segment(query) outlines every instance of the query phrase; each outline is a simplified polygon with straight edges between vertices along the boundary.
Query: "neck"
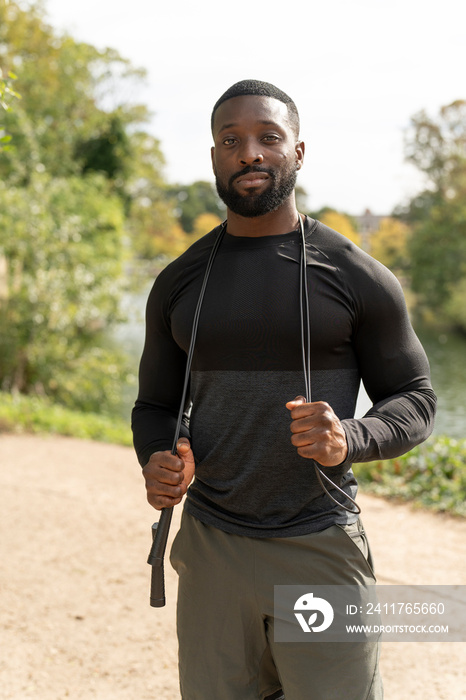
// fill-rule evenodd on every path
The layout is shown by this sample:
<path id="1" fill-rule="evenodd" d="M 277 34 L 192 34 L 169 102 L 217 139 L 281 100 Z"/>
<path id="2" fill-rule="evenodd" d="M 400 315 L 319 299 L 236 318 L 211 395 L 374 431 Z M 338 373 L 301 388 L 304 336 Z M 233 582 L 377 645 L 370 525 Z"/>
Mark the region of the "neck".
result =
<path id="1" fill-rule="evenodd" d="M 294 230 L 298 224 L 298 220 L 299 215 L 293 198 L 283 205 L 277 210 L 261 216 L 251 218 L 238 215 L 228 209 L 227 216 L 227 230 L 230 235 L 245 237 L 256 237 L 278 235 Z"/>

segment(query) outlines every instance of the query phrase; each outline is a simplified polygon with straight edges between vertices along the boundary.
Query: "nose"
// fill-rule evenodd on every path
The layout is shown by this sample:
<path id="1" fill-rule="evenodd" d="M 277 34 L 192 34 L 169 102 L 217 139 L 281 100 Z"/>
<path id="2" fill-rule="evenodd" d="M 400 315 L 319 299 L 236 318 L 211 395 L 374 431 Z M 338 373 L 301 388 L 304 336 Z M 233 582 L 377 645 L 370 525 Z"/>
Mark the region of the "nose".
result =
<path id="1" fill-rule="evenodd" d="M 263 162 L 263 156 L 262 152 L 261 145 L 257 140 L 250 138 L 242 141 L 241 147 L 239 150 L 239 160 L 242 166 L 246 165 L 259 164 Z"/>

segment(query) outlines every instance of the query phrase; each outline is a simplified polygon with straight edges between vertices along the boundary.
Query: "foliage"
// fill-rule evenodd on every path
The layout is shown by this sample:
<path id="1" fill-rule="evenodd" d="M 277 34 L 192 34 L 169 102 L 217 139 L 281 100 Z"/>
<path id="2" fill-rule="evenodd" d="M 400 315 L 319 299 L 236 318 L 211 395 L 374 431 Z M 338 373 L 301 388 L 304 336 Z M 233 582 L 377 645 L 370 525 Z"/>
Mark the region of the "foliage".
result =
<path id="1" fill-rule="evenodd" d="M 140 158 L 140 177 L 135 180 L 135 185 L 132 191 L 131 222 L 132 237 L 139 255 L 151 259 L 163 256 L 174 257 L 179 255 L 196 240 L 211 230 L 221 222 L 225 216 L 225 210 L 216 193 L 214 186 L 206 182 L 198 182 L 185 186 L 167 186 L 159 179 L 145 176 L 151 165 Z M 144 154 L 144 141 L 142 141 L 141 150 Z"/>
<path id="2" fill-rule="evenodd" d="M 460 279 L 451 284 L 449 288 L 450 292 L 448 298 L 445 303 L 444 308 L 445 318 L 454 326 L 464 333 L 466 330 L 466 266 Z"/>
<path id="3" fill-rule="evenodd" d="M 195 220 L 193 228 L 193 233 L 189 237 L 190 243 L 200 238 L 208 233 L 213 229 L 221 224 L 222 220 L 214 214 L 205 212 L 207 213 L 200 214 Z"/>
<path id="4" fill-rule="evenodd" d="M 42 3 L 0 2 L 0 65 L 4 75 L 15 69 L 19 76 L 17 84 L 23 100 L 2 115 L 5 128 L 12 137 L 10 148 L 0 152 L 0 387 L 9 391 L 48 396 L 63 404 L 86 410 L 110 411 L 119 408 L 126 383 L 134 381 L 123 354 L 108 338 L 119 320 L 125 249 L 132 245 L 137 252 L 154 256 L 153 238 L 161 235 L 164 243 L 154 250 L 170 254 L 186 247 L 186 234 L 176 231 L 177 220 L 162 175 L 163 159 L 158 141 L 139 129 L 149 116 L 146 106 L 127 101 L 145 74 L 112 49 L 101 50 L 58 33 L 47 23 Z M 1 89 L 5 96 L 12 97 L 8 80 L 2 78 Z"/>
<path id="5" fill-rule="evenodd" d="M 20 95 L 11 87 L 13 81 L 17 79 L 16 75 L 10 71 L 6 77 L 4 77 L 2 69 L 0 67 L 0 108 L 5 111 L 11 111 L 11 103 L 12 99 L 20 99 Z"/>
<path id="6" fill-rule="evenodd" d="M 9 72 L 5 79 L 3 72 L 0 66 L 0 111 L 8 112 L 12 109 L 11 104 L 13 99 L 20 99 L 19 93 L 12 89 L 11 84 L 13 80 L 16 80 L 15 73 Z M 3 128 L 3 124 L 0 124 L 0 153 L 5 147 L 8 148 L 7 144 L 11 141 L 11 135 L 7 134 Z"/>
<path id="7" fill-rule="evenodd" d="M 428 216 L 416 225 L 409 248 L 412 259 L 412 284 L 414 291 L 418 292 L 425 305 L 435 312 L 439 312 L 444 315 L 450 299 L 458 293 L 458 285 L 466 272 L 466 201 L 458 199 L 454 201 L 440 201 L 429 209 Z M 454 326 L 455 319 L 451 318 Z M 466 298 L 462 299 L 466 304 Z"/>
<path id="8" fill-rule="evenodd" d="M 78 143 L 75 151 L 76 157 L 81 164 L 81 173 L 98 172 L 103 173 L 111 180 L 123 179 L 128 175 L 129 162 L 132 155 L 130 139 L 126 132 L 122 118 L 117 114 L 113 114 L 98 134 L 87 140 Z"/>
<path id="9" fill-rule="evenodd" d="M 168 188 L 168 194 L 172 196 L 176 203 L 176 212 L 178 216 L 180 225 L 185 232 L 189 234 L 193 232 L 194 228 L 194 223 L 198 216 L 205 213 L 209 213 L 213 214 L 221 220 L 225 219 L 226 214 L 226 210 L 224 205 L 219 198 L 215 187 L 212 183 L 204 181 L 197 181 L 189 185 L 173 185 Z"/>
<path id="10" fill-rule="evenodd" d="M 466 440 L 460 441 L 444 436 L 430 439 L 423 444 L 416 447 L 407 454 L 395 459 L 355 465 L 355 473 L 364 490 L 380 495 L 410 501 L 437 511 L 443 511 L 466 517 L 465 495 L 466 491 Z"/>
<path id="11" fill-rule="evenodd" d="M 128 225 L 134 241 L 135 249 L 142 258 L 152 260 L 163 256 L 169 260 L 181 254 L 189 245 L 188 238 L 177 222 L 169 215 L 163 202 L 149 200 L 146 205 L 139 203 L 133 207 L 132 215 Z"/>
<path id="12" fill-rule="evenodd" d="M 128 421 L 123 419 L 95 413 L 80 413 L 52 403 L 47 399 L 42 397 L 14 396 L 10 394 L 0 392 L 0 432 L 19 432 L 56 434 L 132 446 L 132 436 Z"/>
<path id="13" fill-rule="evenodd" d="M 112 191 L 119 195 L 124 205 L 128 231 L 133 239 L 136 253 L 143 256 L 152 256 L 159 249 L 176 256 L 180 249 L 174 200 L 169 193 L 162 174 L 164 162 L 159 141 L 139 128 L 150 116 L 146 106 L 129 102 L 127 98 L 145 77 L 145 71 L 133 67 L 130 62 L 112 49 L 101 50 L 58 33 L 48 25 L 40 5 L 33 4 L 25 10 L 17 1 L 5 5 L 0 3 L 0 63 L 7 69 L 18 67 L 18 89 L 22 95 L 21 105 L 7 115 L 5 124 L 14 146 L 0 155 L 0 179 L 18 185 L 26 185 L 36 172 L 59 178 L 101 173 L 110 181 Z M 162 238 L 162 246 L 152 244 L 157 235 Z M 173 251 L 170 250 L 170 237 L 173 231 Z"/>
<path id="14" fill-rule="evenodd" d="M 325 207 L 318 211 L 310 213 L 312 217 L 317 219 L 327 226 L 339 232 L 357 245 L 361 245 L 361 238 L 354 223 L 349 215 L 342 213 L 328 207 Z"/>
<path id="15" fill-rule="evenodd" d="M 150 259 L 161 256 L 175 257 L 183 252 L 187 246 L 186 236 L 178 222 L 175 210 L 175 200 L 169 195 L 169 189 L 162 176 L 164 160 L 157 140 L 143 132 L 136 132 L 132 138 L 134 158 L 127 188 L 130 198 L 130 214 L 127 227 L 136 253 L 143 258 Z"/>
<path id="16" fill-rule="evenodd" d="M 123 241 L 123 214 L 121 202 L 109 193 L 107 184 L 102 176 L 60 179 L 36 175 L 27 187 L 10 187 L 0 183 L 0 255 L 3 278 L 0 282 L 0 384 L 4 389 L 28 393 L 43 393 L 66 405 L 73 405 L 85 410 L 113 408 L 118 404 L 122 379 L 125 373 L 121 355 L 105 343 L 104 334 L 109 327 L 120 320 L 119 301 L 122 289 Z"/>
<path id="17" fill-rule="evenodd" d="M 16 182 L 27 182 L 32 172 L 46 170 L 51 175 L 61 177 L 77 174 L 83 165 L 76 156 L 84 146 L 105 138 L 117 115 L 124 128 L 145 121 L 148 117 L 147 109 L 141 105 L 128 105 L 123 97 L 127 84 L 133 84 L 144 77 L 144 71 L 134 68 L 113 49 L 98 50 L 94 47 L 57 34 L 46 22 L 40 5 L 34 3 L 26 9 L 14 1 L 0 4 L 0 28 L 1 62 L 4 72 L 13 71 L 19 74 L 17 84 L 23 100 L 5 118 L 5 127 L 13 137 L 14 149 L 0 157 L 0 175 L 2 179 L 14 178 Z M 115 150 L 108 157 L 115 156 Z"/>
<path id="18" fill-rule="evenodd" d="M 437 120 L 433 120 L 423 110 L 412 117 L 411 130 L 406 142 L 406 158 L 425 174 L 429 185 L 428 189 L 444 198 L 453 199 L 466 184 L 466 100 L 458 100 L 441 108 Z"/>
<path id="19" fill-rule="evenodd" d="M 407 225 L 398 219 L 387 217 L 381 220 L 379 227 L 370 237 L 370 246 L 369 253 L 379 261 L 394 271 L 399 271 L 407 269 L 409 265 L 409 261 L 407 247 L 410 230 Z"/>
<path id="20" fill-rule="evenodd" d="M 9 108 L 8 98 L 11 93 L 11 89 L 8 84 L 8 81 L 3 78 L 3 72 L 0 67 L 0 106 L 3 110 L 7 111 Z M 12 78 L 12 74 L 10 74 L 9 77 Z"/>
<path id="21" fill-rule="evenodd" d="M 420 301 L 432 317 L 441 318 L 443 322 L 466 332 L 466 326 L 464 309 L 466 305 L 466 288 L 463 281 L 466 274 L 466 101 L 458 101 L 441 108 L 438 118 L 432 119 L 424 111 L 414 116 L 406 145 L 406 158 L 422 171 L 426 179 L 426 189 L 414 198 L 404 209 L 400 208 L 397 213 L 414 226 L 408 249 L 412 262 L 411 271 L 411 284 Z"/>

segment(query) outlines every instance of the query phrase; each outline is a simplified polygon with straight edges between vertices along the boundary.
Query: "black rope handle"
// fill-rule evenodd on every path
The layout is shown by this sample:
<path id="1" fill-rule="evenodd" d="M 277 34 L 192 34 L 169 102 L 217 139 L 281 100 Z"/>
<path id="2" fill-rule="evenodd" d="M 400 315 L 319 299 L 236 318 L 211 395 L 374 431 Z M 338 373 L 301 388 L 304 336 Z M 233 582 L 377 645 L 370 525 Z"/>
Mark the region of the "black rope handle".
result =
<path id="1" fill-rule="evenodd" d="M 151 607 L 162 607 L 166 604 L 165 596 L 164 573 L 164 558 L 169 532 L 173 511 L 173 507 L 162 508 L 159 521 L 152 526 L 153 543 L 148 558 L 148 564 L 152 566 L 150 602 Z M 186 401 L 190 377 L 190 373 L 202 304 L 207 284 L 215 257 L 226 230 L 226 220 L 222 225 L 211 251 L 208 261 L 194 315 L 190 343 L 187 358 L 183 388 L 172 447 L 171 455 L 177 454 L 177 443 L 179 438 Z"/>

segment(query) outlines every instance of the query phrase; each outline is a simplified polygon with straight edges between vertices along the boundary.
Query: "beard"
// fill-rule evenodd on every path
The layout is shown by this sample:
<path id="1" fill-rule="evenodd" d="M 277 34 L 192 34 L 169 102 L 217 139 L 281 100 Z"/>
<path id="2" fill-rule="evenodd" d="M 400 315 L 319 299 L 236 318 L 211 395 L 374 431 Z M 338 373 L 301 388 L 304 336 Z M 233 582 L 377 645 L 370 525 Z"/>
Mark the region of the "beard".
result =
<path id="1" fill-rule="evenodd" d="M 297 176 L 297 171 L 294 163 L 288 166 L 286 170 L 279 171 L 255 166 L 248 166 L 231 177 L 226 185 L 216 176 L 216 187 L 219 196 L 228 208 L 234 213 L 244 217 L 251 218 L 261 216 L 276 210 L 287 200 L 295 188 Z M 269 175 L 270 183 L 266 190 L 258 194 L 239 194 L 234 187 L 235 179 L 252 172 L 263 172 Z"/>

